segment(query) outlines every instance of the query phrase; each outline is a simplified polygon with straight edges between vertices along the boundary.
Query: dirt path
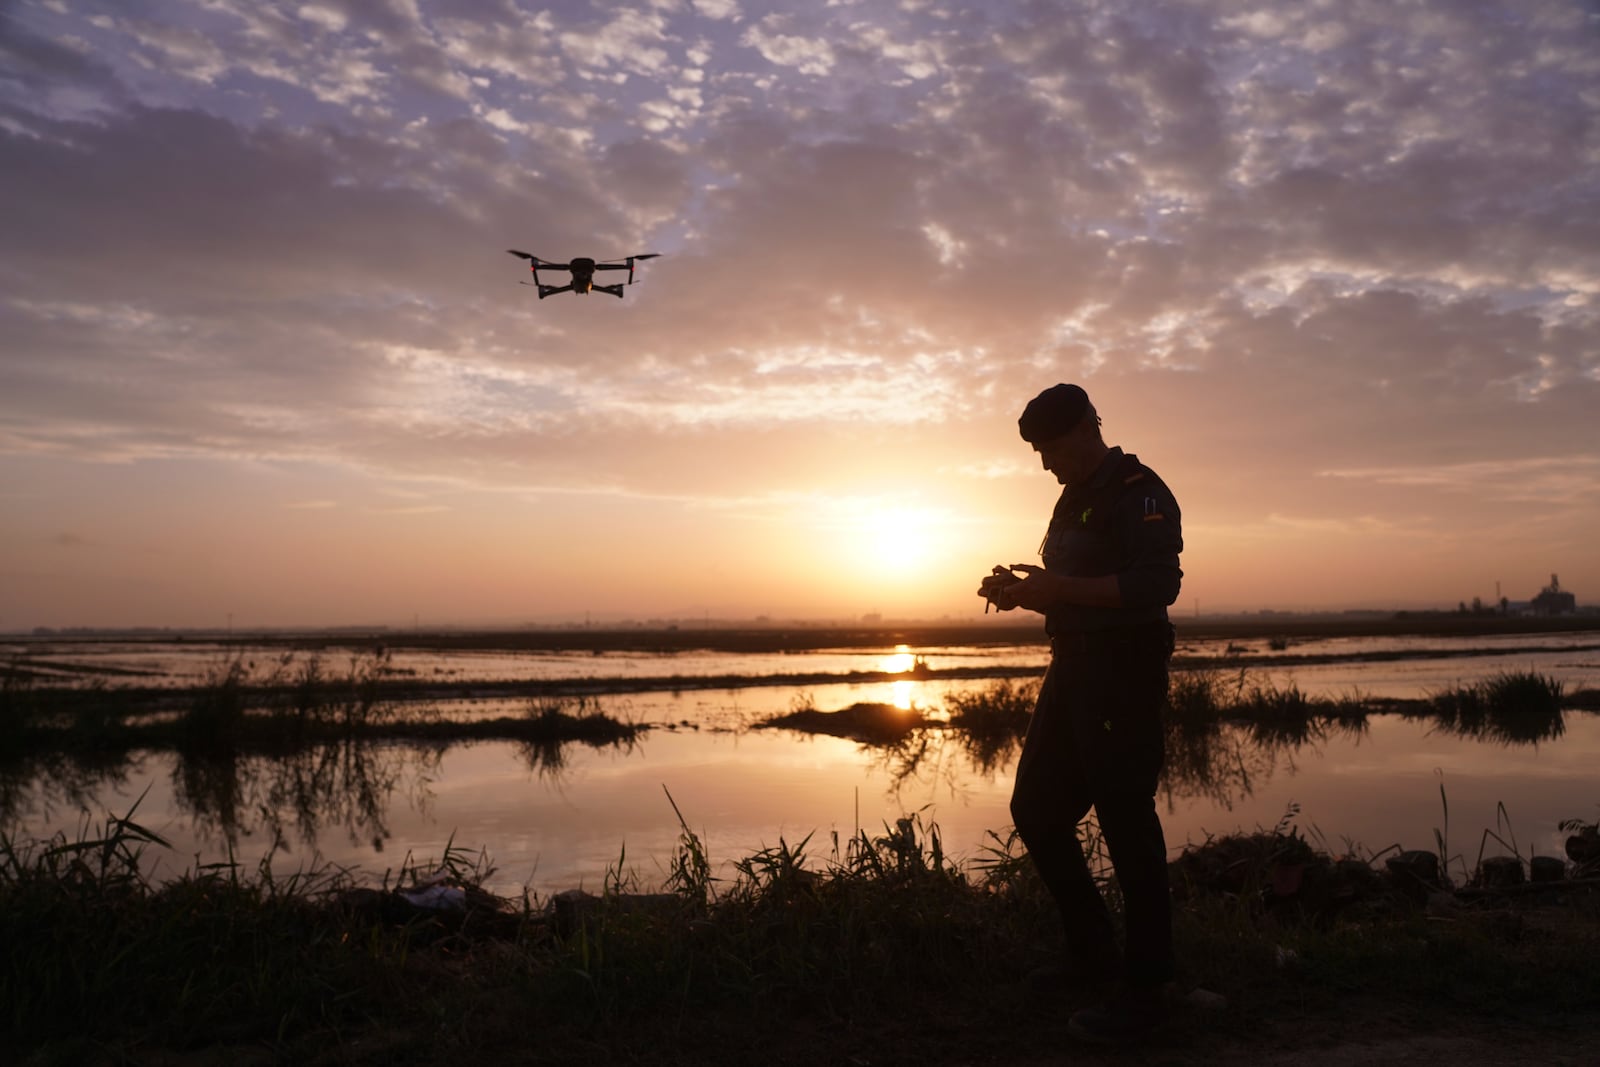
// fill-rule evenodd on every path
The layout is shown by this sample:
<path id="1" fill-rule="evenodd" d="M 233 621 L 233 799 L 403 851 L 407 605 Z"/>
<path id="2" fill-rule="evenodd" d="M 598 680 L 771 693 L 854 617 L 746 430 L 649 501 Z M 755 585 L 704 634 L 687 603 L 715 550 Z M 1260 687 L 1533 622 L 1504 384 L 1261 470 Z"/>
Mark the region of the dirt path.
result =
<path id="1" fill-rule="evenodd" d="M 1331 1034 L 1306 1045 L 1248 1041 L 1207 1042 L 1190 1049 L 1136 1047 L 1104 1049 L 1074 1045 L 1045 1056 L 1007 1060 L 1008 1067 L 1094 1067 L 1137 1064 L 1141 1067 L 1207 1067 L 1238 1064 L 1250 1067 L 1597 1067 L 1600 1063 L 1600 1018 L 1595 1018 L 1588 1032 L 1546 1034 L 1517 1029 L 1460 1034 L 1401 1034 L 1366 1037 L 1347 1032 L 1342 1037 Z M 958 1057 L 947 1062 L 947 1067 L 994 1067 L 1000 1060 Z M 868 1057 L 855 1060 L 859 1067 L 889 1067 L 901 1061 Z M 939 1067 L 935 1061 L 916 1060 L 917 1067 Z"/>
<path id="2" fill-rule="evenodd" d="M 1453 1067 L 1594 1067 L 1600 1063 L 1600 1033 L 1592 1030 L 1586 1035 L 1519 1033 L 1455 1035 L 1418 1035 L 1369 1040 L 1353 1039 L 1330 1046 L 1268 1053 L 1241 1046 L 1237 1062 L 1248 1062 L 1254 1067 L 1419 1067 L 1443 1063 Z"/>

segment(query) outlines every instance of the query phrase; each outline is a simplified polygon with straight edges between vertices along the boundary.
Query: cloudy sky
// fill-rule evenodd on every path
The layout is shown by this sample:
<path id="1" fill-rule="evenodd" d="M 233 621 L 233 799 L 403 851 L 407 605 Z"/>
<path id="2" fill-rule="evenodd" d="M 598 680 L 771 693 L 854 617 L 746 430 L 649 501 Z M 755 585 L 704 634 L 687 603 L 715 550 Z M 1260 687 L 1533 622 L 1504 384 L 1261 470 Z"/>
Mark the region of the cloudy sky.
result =
<path id="1" fill-rule="evenodd" d="M 1600 597 L 1600 6 L 1592 0 L 1318 0 L 1290 5 L 1218 0 L 837 0 L 770 4 L 753 0 L 0 0 L 0 626 L 507 622 L 618 617 L 982 617 L 975 581 L 992 563 L 1033 561 L 1057 487 L 1015 432 L 1021 405 L 1058 380 L 1083 383 L 1101 410 L 1107 435 L 1158 469 L 1184 506 L 1186 580 L 1177 611 L 1422 606 L 1533 596 L 1553 572 L 1586 603 Z M 537 296 L 511 247 L 552 259 L 659 252 L 625 296 Z"/>

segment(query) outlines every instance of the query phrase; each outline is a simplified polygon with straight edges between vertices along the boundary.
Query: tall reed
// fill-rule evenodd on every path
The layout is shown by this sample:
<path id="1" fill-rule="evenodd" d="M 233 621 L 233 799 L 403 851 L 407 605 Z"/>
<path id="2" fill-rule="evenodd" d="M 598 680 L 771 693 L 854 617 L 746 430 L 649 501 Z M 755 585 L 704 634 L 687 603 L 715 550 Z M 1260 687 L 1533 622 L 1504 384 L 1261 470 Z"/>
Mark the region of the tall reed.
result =
<path id="1" fill-rule="evenodd" d="M 1430 695 L 1429 705 L 1432 715 L 1445 729 L 1467 736 L 1526 743 L 1557 738 L 1565 732 L 1562 704 L 1564 685 L 1559 681 L 1532 671 L 1509 671 L 1473 684 L 1459 686 Z"/>

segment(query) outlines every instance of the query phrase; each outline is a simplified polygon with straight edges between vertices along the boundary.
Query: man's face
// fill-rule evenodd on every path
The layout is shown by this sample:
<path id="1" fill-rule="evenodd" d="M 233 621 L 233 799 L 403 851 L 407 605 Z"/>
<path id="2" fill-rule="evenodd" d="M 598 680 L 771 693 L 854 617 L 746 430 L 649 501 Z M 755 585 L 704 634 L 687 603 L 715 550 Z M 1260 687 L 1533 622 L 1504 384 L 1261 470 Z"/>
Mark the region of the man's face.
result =
<path id="1" fill-rule="evenodd" d="M 1081 431 L 1083 422 L 1078 427 L 1061 436 L 1034 443 L 1032 447 L 1040 457 L 1043 468 L 1054 475 L 1058 483 L 1065 486 L 1081 480 L 1087 474 L 1082 469 L 1084 462 L 1084 435 Z"/>

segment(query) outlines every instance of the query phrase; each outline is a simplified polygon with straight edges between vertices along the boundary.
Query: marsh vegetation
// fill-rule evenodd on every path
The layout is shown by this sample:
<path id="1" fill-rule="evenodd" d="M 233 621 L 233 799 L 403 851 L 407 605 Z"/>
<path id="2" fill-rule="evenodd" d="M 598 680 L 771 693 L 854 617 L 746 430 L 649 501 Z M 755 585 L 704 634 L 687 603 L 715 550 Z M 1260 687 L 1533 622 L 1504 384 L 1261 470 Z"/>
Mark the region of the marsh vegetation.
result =
<path id="1" fill-rule="evenodd" d="M 41 839 L 13 830 L 0 837 L 0 1002 L 7 1014 L 4 1048 L 48 1062 L 140 1060 L 216 1045 L 274 1058 L 396 1063 L 538 1057 L 542 1062 L 747 1063 L 756 1049 L 766 1062 L 1048 1062 L 1066 1040 L 1063 1020 L 1031 1000 L 1020 975 L 1055 947 L 1056 921 L 1016 839 L 998 825 L 975 855 L 954 856 L 938 824 L 917 815 L 715 856 L 669 796 L 680 835 L 659 881 L 642 881 L 623 841 L 596 892 L 490 892 L 498 868 L 485 849 L 456 847 L 374 871 L 313 862 L 298 871 L 234 858 L 244 837 L 311 838 L 330 824 L 380 846 L 391 838 L 387 810 L 397 794 L 423 806 L 443 753 L 484 740 L 512 745 L 530 773 L 560 779 L 573 746 L 625 752 L 671 724 L 636 721 L 591 695 L 529 686 L 512 713 L 457 715 L 396 691 L 381 653 L 332 671 L 317 656 L 221 660 L 198 687 L 129 696 L 106 684 L 56 688 L 23 671 L 0 672 L 0 804 L 8 813 L 25 783 L 50 780 L 63 803 L 85 807 L 92 783 L 125 780 L 153 752 L 171 757 L 173 796 L 228 845 L 223 859 L 187 864 L 133 809 Z M 1373 850 L 1301 832 L 1291 811 L 1273 827 L 1195 842 L 1173 862 L 1184 983 L 1225 994 L 1230 1007 L 1207 1015 L 1185 1012 L 1152 1041 L 1168 1062 L 1209 1062 L 1217 1049 L 1271 1042 L 1290 1047 L 1350 1025 L 1457 1028 L 1487 1010 L 1569 1040 L 1600 992 L 1594 797 L 1573 796 L 1566 856 L 1536 856 L 1511 828 L 1511 810 L 1492 827 L 1450 827 L 1450 801 L 1441 787 L 1434 840 Z M 1168 717 L 1168 800 L 1247 793 L 1275 754 L 1366 731 L 1379 716 L 1406 717 L 1445 734 L 1521 746 L 1555 739 L 1592 698 L 1535 671 L 1507 671 L 1410 700 L 1312 696 L 1235 658 L 1175 671 Z M 787 710 L 738 728 L 845 737 L 896 782 L 963 760 L 970 773 L 993 776 L 1008 767 L 1027 728 L 1038 680 L 1011 673 L 950 690 L 936 707 L 857 701 L 826 711 L 803 690 Z M 1091 821 L 1082 828 L 1109 899 L 1118 898 Z"/>
<path id="2" fill-rule="evenodd" d="M 844 840 L 781 842 L 738 860 L 725 881 L 686 819 L 667 883 L 647 894 L 618 866 L 600 893 L 502 899 L 480 888 L 493 866 L 487 854 L 450 846 L 441 857 L 407 860 L 372 882 L 332 868 L 285 876 L 213 863 L 158 885 L 143 876 L 142 852 L 164 844 L 132 811 L 69 838 L 0 841 L 0 1004 L 5 1005 L 4 1048 L 35 1063 L 166 1059 L 202 1048 L 302 1062 L 392 1063 L 535 1061 L 544 1063 L 743 1064 L 759 1052 L 764 1062 L 1046 1062 L 1065 1046 L 1064 1016 L 1029 993 L 1021 975 L 1057 946 L 1052 910 L 1014 838 L 996 835 L 980 861 L 958 866 L 943 852 L 938 829 L 913 817 Z M 1539 1046 L 1581 1047 L 1600 986 L 1600 900 L 1576 863 L 1538 894 L 1452 894 L 1447 878 L 1419 898 L 1405 875 L 1358 856 L 1325 854 L 1299 835 L 1290 812 L 1276 827 L 1194 846 L 1172 863 L 1183 989 L 1199 987 L 1227 998 L 1225 1008 L 1184 1008 L 1147 1042 L 1164 1063 L 1206 1063 L 1247 1046 L 1304 1047 L 1339 1027 L 1382 1033 L 1448 1031 L 1489 1013 L 1503 1026 L 1539 1027 Z M 1118 898 L 1091 821 L 1081 829 L 1113 906 Z"/>
<path id="3" fill-rule="evenodd" d="M 235 656 L 212 663 L 198 685 L 130 699 L 101 683 L 69 689 L 43 684 L 23 670 L 6 671 L 0 684 L 0 813 L 11 826 L 29 789 L 62 807 L 94 810 L 97 795 L 139 789 L 152 758 L 170 767 L 171 795 L 201 837 L 233 849 L 252 837 L 270 853 L 291 842 L 318 843 L 320 830 L 337 827 L 374 857 L 392 844 L 390 809 L 398 802 L 425 813 L 446 754 L 481 743 L 500 743 L 537 777 L 557 781 L 567 772 L 573 747 L 626 754 L 644 745 L 651 732 L 701 725 L 639 721 L 599 697 L 541 693 L 467 712 L 388 695 L 389 653 L 370 650 L 331 670 L 319 654 L 289 653 L 258 661 Z M 1271 776 L 1279 762 L 1334 738 L 1361 738 L 1376 716 L 1399 715 L 1446 734 L 1508 744 L 1529 744 L 1561 737 L 1567 715 L 1586 705 L 1552 679 L 1531 671 L 1506 672 L 1412 700 L 1314 697 L 1249 667 L 1226 662 L 1174 671 L 1167 718 L 1168 764 L 1162 787 L 1169 808 L 1200 799 L 1228 810 Z M 788 711 L 716 729 L 821 735 L 847 739 L 895 791 L 938 782 L 957 796 L 973 781 L 992 780 L 1010 765 L 1025 734 L 1038 688 L 1036 678 L 997 677 L 946 690 L 937 707 L 858 701 L 827 711 L 805 690 L 794 696 Z"/>

